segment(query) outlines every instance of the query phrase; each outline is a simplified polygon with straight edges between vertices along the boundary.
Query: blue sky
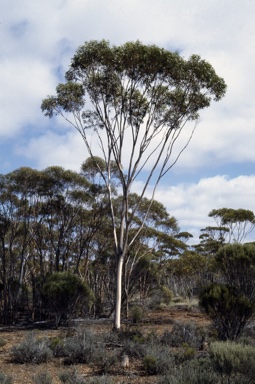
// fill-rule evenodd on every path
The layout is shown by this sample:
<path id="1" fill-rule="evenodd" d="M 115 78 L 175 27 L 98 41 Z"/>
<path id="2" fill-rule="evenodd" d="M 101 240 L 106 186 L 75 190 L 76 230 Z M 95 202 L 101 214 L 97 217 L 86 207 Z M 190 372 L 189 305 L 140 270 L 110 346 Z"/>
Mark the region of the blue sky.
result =
<path id="1" fill-rule="evenodd" d="M 157 0 L 103 0 L 0 0 L 0 118 L 0 173 L 6 173 L 23 166 L 41 169 L 54 164 L 78 171 L 86 155 L 84 145 L 77 133 L 60 119 L 48 120 L 40 111 L 41 100 L 49 94 L 53 94 L 56 86 L 63 76 L 76 49 L 85 41 L 107 39 L 113 44 L 122 44 L 128 41 L 139 40 L 146 44 L 156 44 L 169 50 L 178 50 L 185 59 L 194 53 L 198 54 L 213 65 L 218 75 L 224 78 L 228 86 L 227 94 L 221 102 L 215 103 L 201 114 L 201 120 L 190 144 L 177 163 L 158 188 L 156 198 L 166 205 L 170 214 L 176 217 L 181 228 L 190 231 L 196 240 L 202 227 L 214 224 L 207 214 L 213 209 L 224 207 L 254 209 L 255 183 L 255 89 L 255 28 L 254 24 L 255 2 L 248 0 Z M 136 183 L 135 188 L 139 193 L 140 184 Z"/>

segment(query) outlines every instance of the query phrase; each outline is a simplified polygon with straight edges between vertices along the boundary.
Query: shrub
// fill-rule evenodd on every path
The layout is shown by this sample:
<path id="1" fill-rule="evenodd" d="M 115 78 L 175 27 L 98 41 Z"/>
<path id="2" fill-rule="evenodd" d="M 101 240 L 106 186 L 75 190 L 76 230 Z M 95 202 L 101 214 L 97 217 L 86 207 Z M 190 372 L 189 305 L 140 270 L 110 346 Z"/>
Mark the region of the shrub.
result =
<path id="1" fill-rule="evenodd" d="M 42 289 L 42 297 L 45 309 L 51 315 L 55 315 L 55 321 L 56 329 L 60 323 L 62 318 L 68 315 L 77 313 L 81 308 L 87 305 L 88 307 L 92 304 L 93 300 L 93 296 L 91 291 L 87 285 L 82 282 L 80 278 L 76 275 L 72 274 L 68 272 L 58 272 L 48 275 Z"/>
<path id="2" fill-rule="evenodd" d="M 171 373 L 162 378 L 159 382 L 159 384 L 218 384 L 222 384 L 221 378 L 213 369 L 211 362 L 209 358 L 202 358 L 200 359 L 194 359 L 184 364 L 177 366 L 173 369 Z"/>
<path id="3" fill-rule="evenodd" d="M 184 345 L 184 344 L 188 345 L 193 348 L 198 349 L 201 345 L 204 339 L 205 335 L 205 331 L 198 326 L 194 322 L 186 323 L 176 322 L 173 327 L 171 332 L 165 331 L 161 338 L 161 343 L 170 347 L 179 347 Z"/>
<path id="4" fill-rule="evenodd" d="M 89 363 L 93 363 L 99 360 L 101 356 L 100 352 L 103 348 L 102 344 L 96 342 L 96 337 L 89 332 L 85 330 L 79 329 L 76 335 L 73 336 L 66 339 L 66 341 L 63 347 L 63 355 L 66 356 L 65 363 L 68 364 Z"/>
<path id="5" fill-rule="evenodd" d="M 143 365 L 146 373 L 150 375 L 152 375 L 161 374 L 161 375 L 169 373 L 172 369 L 174 365 L 174 357 L 170 355 L 169 350 L 168 348 L 160 346 L 161 345 L 152 345 L 154 346 L 149 346 L 147 349 L 147 355 L 144 357 L 143 361 Z"/>
<path id="6" fill-rule="evenodd" d="M 150 298 L 149 307 L 151 309 L 160 309 L 163 305 L 168 306 L 171 302 L 173 298 L 173 294 L 171 290 L 167 287 L 165 286 L 163 286 L 158 289 L 152 291 Z"/>
<path id="7" fill-rule="evenodd" d="M 143 307 L 139 306 L 135 305 L 137 306 L 133 306 L 130 311 L 130 317 L 132 321 L 132 322 L 137 323 L 144 319 L 145 315 L 145 311 Z"/>
<path id="8" fill-rule="evenodd" d="M 146 345 L 132 341 L 127 340 L 124 344 L 123 351 L 123 353 L 127 354 L 128 356 L 138 358 L 142 358 L 146 356 L 146 349 L 147 349 Z"/>
<path id="9" fill-rule="evenodd" d="M 0 339 L 0 348 L 2 348 L 6 345 L 7 341 L 5 339 L 1 338 Z"/>
<path id="10" fill-rule="evenodd" d="M 27 337 L 18 345 L 13 347 L 11 351 L 12 360 L 16 363 L 29 363 L 27 362 L 39 364 L 45 362 L 46 362 L 52 358 L 53 354 L 51 350 L 48 345 L 48 341 L 40 339 L 36 339 L 34 333 L 32 332 L 27 335 Z"/>
<path id="11" fill-rule="evenodd" d="M 13 382 L 13 380 L 11 376 L 7 376 L 0 372 L 0 383 L 3 384 L 12 384 Z"/>
<path id="12" fill-rule="evenodd" d="M 102 375 L 104 376 L 88 379 L 86 382 L 86 383 L 91 384 L 114 384 L 114 381 L 110 378 L 107 376 L 106 376 Z M 123 382 L 119 383 L 122 384 L 126 384 Z"/>
<path id="13" fill-rule="evenodd" d="M 62 357 L 64 353 L 64 344 L 65 338 L 63 337 L 58 336 L 51 338 L 49 341 L 49 346 L 53 353 L 53 356 L 56 357 Z"/>
<path id="14" fill-rule="evenodd" d="M 70 371 L 66 371 L 62 372 L 59 374 L 59 378 L 61 382 L 61 383 L 66 384 L 85 384 L 85 379 L 80 375 L 75 371 L 77 370 L 72 370 Z"/>
<path id="15" fill-rule="evenodd" d="M 114 352 L 107 351 L 100 349 L 99 353 L 97 354 L 97 358 L 95 362 L 99 371 L 100 374 L 107 374 L 111 372 L 112 368 L 118 361 L 118 359 L 116 353 Z"/>
<path id="16" fill-rule="evenodd" d="M 47 372 L 40 372 L 33 377 L 33 382 L 36 384 L 51 384 L 53 383 L 53 379 L 51 375 Z"/>
<path id="17" fill-rule="evenodd" d="M 255 367 L 254 363 L 255 359 L 255 348 L 249 345 L 245 345 L 241 343 L 237 343 L 232 341 L 228 341 L 226 342 L 214 342 L 210 344 L 209 350 L 210 356 L 214 365 L 215 369 L 221 374 L 232 375 L 242 374 L 254 379 L 255 375 Z"/>
<path id="18" fill-rule="evenodd" d="M 250 300 L 245 296 L 237 294 L 234 288 L 230 286 L 212 283 L 201 292 L 199 299 L 199 305 L 209 316 L 212 320 L 215 328 L 218 333 L 219 340 L 235 340 L 240 335 L 248 320 L 252 316 L 254 309 Z"/>

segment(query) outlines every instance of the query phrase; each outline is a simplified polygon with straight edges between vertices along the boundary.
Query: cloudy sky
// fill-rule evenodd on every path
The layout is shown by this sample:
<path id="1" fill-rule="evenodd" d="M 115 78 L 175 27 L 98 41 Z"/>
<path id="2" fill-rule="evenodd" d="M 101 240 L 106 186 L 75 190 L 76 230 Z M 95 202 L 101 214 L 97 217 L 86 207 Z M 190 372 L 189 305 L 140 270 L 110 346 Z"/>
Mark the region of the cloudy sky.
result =
<path id="1" fill-rule="evenodd" d="M 254 22 L 255 4 L 253 0 L 109 0 L 0 0 L 0 167 L 0 173 L 7 173 L 22 166 L 43 169 L 54 164 L 78 171 L 86 155 L 82 140 L 71 127 L 65 126 L 61 120 L 48 120 L 40 111 L 41 100 L 53 92 L 64 74 L 76 49 L 86 41 L 105 39 L 116 45 L 131 41 L 139 40 L 146 44 L 155 44 L 170 50 L 178 50 L 185 59 L 194 53 L 198 54 L 212 64 L 218 75 L 225 79 L 228 89 L 224 99 L 203 112 L 192 141 L 175 166 L 159 187 L 156 198 L 167 206 L 169 213 L 176 217 L 182 230 L 189 230 L 197 240 L 201 228 L 215 223 L 207 215 L 213 208 L 245 208 L 254 211 L 255 183 L 255 69 L 255 27 Z"/>

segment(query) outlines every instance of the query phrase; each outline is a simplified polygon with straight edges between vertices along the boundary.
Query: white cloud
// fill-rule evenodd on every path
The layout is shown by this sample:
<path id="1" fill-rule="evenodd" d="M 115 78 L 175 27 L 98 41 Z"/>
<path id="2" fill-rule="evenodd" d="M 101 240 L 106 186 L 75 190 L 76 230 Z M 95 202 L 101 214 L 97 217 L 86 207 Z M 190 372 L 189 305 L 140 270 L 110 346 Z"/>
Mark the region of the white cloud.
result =
<path id="1" fill-rule="evenodd" d="M 88 156 L 83 141 L 78 133 L 68 132 L 61 135 L 56 132 L 48 132 L 38 138 L 29 140 L 28 145 L 24 146 L 19 144 L 16 148 L 17 154 L 22 155 L 28 159 L 30 159 L 31 163 L 36 163 L 36 168 L 43 169 L 52 165 L 58 165 L 70 170 L 79 171 L 82 163 Z"/>
<path id="2" fill-rule="evenodd" d="M 212 218 L 208 217 L 209 212 L 213 209 L 224 208 L 222 207 L 238 209 L 240 208 L 254 210 L 255 184 L 255 175 L 247 176 L 239 176 L 234 178 L 230 178 L 226 176 L 219 175 L 214 177 L 201 179 L 198 183 L 180 184 L 176 186 L 160 186 L 157 190 L 155 198 L 163 203 L 167 207 L 170 214 L 176 217 L 179 222 L 181 228 L 189 231 L 193 234 L 194 238 L 193 242 L 198 241 L 199 231 L 207 226 L 215 224 Z"/>

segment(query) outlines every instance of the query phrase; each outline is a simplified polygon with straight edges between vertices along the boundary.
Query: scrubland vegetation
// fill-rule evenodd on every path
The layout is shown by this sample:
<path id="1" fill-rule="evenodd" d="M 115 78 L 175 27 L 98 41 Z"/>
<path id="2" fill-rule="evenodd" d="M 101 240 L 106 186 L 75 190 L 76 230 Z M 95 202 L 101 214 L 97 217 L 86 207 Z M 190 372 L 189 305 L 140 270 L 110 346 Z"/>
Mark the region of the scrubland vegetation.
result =
<path id="1" fill-rule="evenodd" d="M 19 369 L 25 366 L 28 376 L 27 383 L 40 384 L 67 383 L 75 384 L 92 383 L 112 384 L 117 383 L 127 384 L 132 383 L 179 383 L 183 384 L 206 383 L 218 384 L 229 383 L 254 383 L 255 335 L 253 322 L 243 330 L 242 336 L 234 341 L 220 341 L 216 330 L 211 321 L 200 312 L 197 305 L 188 306 L 187 302 L 176 305 L 174 303 L 167 309 L 150 312 L 143 319 L 125 323 L 122 330 L 113 332 L 108 320 L 95 320 L 75 326 L 62 327 L 58 330 L 44 330 L 34 329 L 19 331 L 19 340 L 9 347 L 5 355 L 4 370 L 0 377 L 0 383 L 17 383 Z M 123 366 L 123 356 L 127 356 L 130 364 Z M 6 348 L 7 341 L 1 336 L 1 345 Z M 8 329 L 2 331 L 3 336 L 8 338 Z"/>

